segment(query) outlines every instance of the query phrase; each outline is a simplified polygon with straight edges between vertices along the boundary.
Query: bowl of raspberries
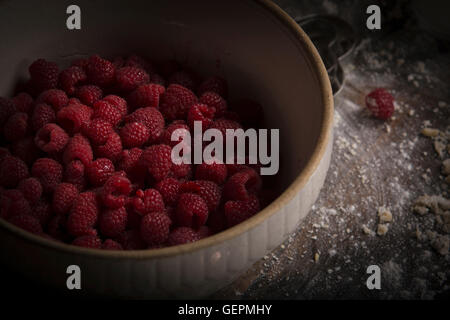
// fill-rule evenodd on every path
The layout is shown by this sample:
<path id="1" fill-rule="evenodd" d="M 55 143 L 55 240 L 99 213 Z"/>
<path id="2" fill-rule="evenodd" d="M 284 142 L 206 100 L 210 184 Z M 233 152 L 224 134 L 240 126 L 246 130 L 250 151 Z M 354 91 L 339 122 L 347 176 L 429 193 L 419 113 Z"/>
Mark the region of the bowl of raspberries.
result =
<path id="1" fill-rule="evenodd" d="M 317 197 L 326 175 L 331 154 L 333 102 L 329 81 L 317 51 L 296 23 L 270 1 L 247 1 L 219 3 L 200 1 L 188 5 L 181 1 L 133 1 L 125 8 L 118 2 L 107 3 L 112 9 L 105 13 L 101 3 L 80 2 L 81 12 L 97 12 L 97 21 L 81 20 L 81 30 L 69 30 L 54 17 L 65 13 L 65 8 L 57 1 L 47 8 L 36 8 L 40 21 L 19 22 L 33 27 L 26 36 L 27 42 L 6 34 L 9 47 L 0 57 L 0 69 L 3 73 L 0 85 L 0 236 L 2 263 L 45 285 L 67 290 L 68 267 L 75 265 L 82 271 L 82 288 L 86 294 L 131 297 L 199 297 L 207 295 L 222 287 L 283 241 L 307 213 Z M 204 129 L 214 129 L 225 137 L 227 129 L 279 130 L 279 140 L 271 141 L 280 163 L 279 170 L 273 175 L 261 175 L 262 161 L 206 161 L 191 163 L 173 162 L 173 151 L 182 139 L 173 138 L 178 131 L 193 136 L 196 122 Z M 5 30 L 3 14 L 20 17 L 24 4 L 19 0 L 0 13 L 0 30 Z M 232 24 L 226 19 L 227 13 L 234 15 Z M 30 39 L 41 38 L 40 45 Z"/>

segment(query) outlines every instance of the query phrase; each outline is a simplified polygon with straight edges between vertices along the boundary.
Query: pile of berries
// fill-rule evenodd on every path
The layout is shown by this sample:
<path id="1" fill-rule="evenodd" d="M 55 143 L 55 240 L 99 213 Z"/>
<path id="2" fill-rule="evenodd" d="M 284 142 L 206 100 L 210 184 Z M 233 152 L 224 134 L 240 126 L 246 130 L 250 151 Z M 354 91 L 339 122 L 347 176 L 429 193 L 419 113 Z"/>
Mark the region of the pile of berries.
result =
<path id="1" fill-rule="evenodd" d="M 201 121 L 204 128 L 216 128 L 224 132 L 228 128 L 246 128 L 260 125 L 261 107 L 253 101 L 245 100 L 230 105 L 227 101 L 227 83 L 223 78 L 216 76 L 202 79 L 191 70 L 185 69 L 172 60 L 155 65 L 136 55 L 110 60 L 94 55 L 88 58 L 73 61 L 69 67 L 61 71 L 57 64 L 41 59 L 34 61 L 29 68 L 30 78 L 12 99 L 0 98 L 0 134 L 2 141 L 0 149 L 0 217 L 21 228 L 44 237 L 83 247 L 117 250 L 132 250 L 164 247 L 196 241 L 242 222 L 259 211 L 263 205 L 262 182 L 257 165 L 247 165 L 215 163 L 198 165 L 174 164 L 171 160 L 171 149 L 178 143 L 171 141 L 171 133 L 178 128 L 192 129 L 193 121 Z"/>

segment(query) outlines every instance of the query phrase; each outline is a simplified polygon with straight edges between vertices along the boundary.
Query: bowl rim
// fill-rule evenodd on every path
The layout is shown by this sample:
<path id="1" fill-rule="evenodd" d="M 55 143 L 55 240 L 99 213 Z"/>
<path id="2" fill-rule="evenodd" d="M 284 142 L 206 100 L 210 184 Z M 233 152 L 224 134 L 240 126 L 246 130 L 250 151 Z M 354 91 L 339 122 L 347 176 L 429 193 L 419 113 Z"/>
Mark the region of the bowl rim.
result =
<path id="1" fill-rule="evenodd" d="M 75 254 L 85 256 L 91 256 L 102 259 L 131 259 L 135 260 L 170 257 L 190 253 L 216 245 L 238 236 L 255 227 L 274 214 L 292 200 L 295 195 L 304 187 L 317 168 L 325 153 L 331 135 L 334 107 L 331 86 L 324 64 L 317 50 L 307 35 L 293 19 L 277 5 L 270 0 L 250 0 L 269 12 L 283 24 L 296 39 L 306 47 L 306 55 L 317 68 L 312 69 L 316 74 L 321 90 L 324 107 L 320 131 L 317 143 L 310 158 L 305 167 L 288 187 L 272 202 L 256 215 L 237 225 L 221 232 L 192 243 L 156 249 L 132 250 L 104 250 L 79 247 L 39 236 L 21 229 L 0 218 L 0 226 L 10 232 L 21 237 L 28 242 L 50 249 L 54 249 L 69 254 Z"/>

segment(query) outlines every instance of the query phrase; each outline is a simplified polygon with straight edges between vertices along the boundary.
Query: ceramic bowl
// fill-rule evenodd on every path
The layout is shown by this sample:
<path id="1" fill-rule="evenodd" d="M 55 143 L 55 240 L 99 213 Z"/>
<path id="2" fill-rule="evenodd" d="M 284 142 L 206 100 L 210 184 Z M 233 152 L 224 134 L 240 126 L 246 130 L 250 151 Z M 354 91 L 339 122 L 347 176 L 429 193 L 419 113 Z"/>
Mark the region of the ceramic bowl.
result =
<path id="1" fill-rule="evenodd" d="M 275 186 L 281 194 L 261 212 L 239 225 L 195 243 L 161 249 L 123 252 L 94 250 L 76 247 L 37 237 L 0 220 L 0 238 L 1 262 L 27 277 L 48 286 L 66 290 L 66 270 L 69 265 L 78 265 L 81 269 L 82 293 L 89 295 L 101 295 L 131 298 L 190 298 L 205 297 L 229 283 L 284 240 L 307 214 L 315 201 L 323 184 L 330 161 L 332 141 L 333 98 L 327 73 L 315 48 L 305 33 L 285 12 L 268 0 L 188 1 L 176 0 L 124 1 L 76 1 L 81 9 L 81 30 L 67 30 L 66 25 L 66 1 L 48 0 L 45 6 L 31 5 L 29 1 L 8 0 L 0 2 L 0 30 L 2 41 L 0 61 L 0 95 L 6 96 L 12 93 L 14 80 L 27 76 L 27 66 L 38 56 L 65 64 L 72 59 L 94 53 L 109 55 L 136 53 L 158 59 L 174 58 L 206 74 L 220 74 L 228 80 L 232 98 L 246 96 L 262 103 L 270 128 L 280 128 L 280 169 Z"/>

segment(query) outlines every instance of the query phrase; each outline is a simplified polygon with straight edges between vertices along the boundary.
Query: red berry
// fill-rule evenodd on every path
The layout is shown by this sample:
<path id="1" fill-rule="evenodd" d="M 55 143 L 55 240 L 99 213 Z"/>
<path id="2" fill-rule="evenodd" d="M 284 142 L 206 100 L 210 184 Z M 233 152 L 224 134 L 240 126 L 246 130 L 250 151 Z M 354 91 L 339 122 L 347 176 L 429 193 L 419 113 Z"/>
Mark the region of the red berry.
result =
<path id="1" fill-rule="evenodd" d="M 162 195 L 155 189 L 146 189 L 145 191 L 139 190 L 136 192 L 136 196 L 133 198 L 131 203 L 135 212 L 139 213 L 139 214 L 143 215 L 154 212 L 160 211 L 164 211 L 165 207 Z"/>
<path id="2" fill-rule="evenodd" d="M 103 187 L 100 192 L 100 195 L 103 203 L 106 207 L 114 209 L 114 208 L 118 208 L 122 207 L 126 204 L 127 198 L 131 191 L 131 182 L 125 177 L 118 175 L 113 175 L 106 181 Z"/>
<path id="3" fill-rule="evenodd" d="M 176 215 L 176 219 L 177 225 L 197 228 L 205 224 L 208 217 L 208 208 L 206 203 L 204 199 L 196 194 L 190 193 L 184 193 L 179 196 L 175 217 Z"/>
<path id="4" fill-rule="evenodd" d="M 179 195 L 179 191 L 181 184 L 177 179 L 171 178 L 167 178 L 163 180 L 162 180 L 156 184 L 156 189 L 159 191 L 163 198 L 164 202 L 168 205 L 173 206 L 177 203 Z"/>
<path id="5" fill-rule="evenodd" d="M 125 118 L 126 123 L 137 122 L 144 124 L 149 130 L 149 143 L 153 143 L 157 141 L 161 135 L 164 129 L 164 119 L 161 113 L 155 108 L 149 107 L 145 108 L 140 108 L 135 111 L 131 114 Z"/>
<path id="6" fill-rule="evenodd" d="M 42 226 L 46 226 L 47 223 L 51 218 L 53 214 L 51 208 L 49 204 L 46 200 L 42 199 L 40 199 L 33 207 L 30 211 L 30 215 L 39 220 L 39 221 Z"/>
<path id="7" fill-rule="evenodd" d="M 31 173 L 33 177 L 37 178 L 40 182 L 43 188 L 44 192 L 48 193 L 49 192 L 53 192 L 55 188 L 62 180 L 63 169 L 60 163 L 52 159 L 48 158 L 41 158 L 36 160 L 33 165 L 31 169 Z"/>
<path id="8" fill-rule="evenodd" d="M 14 156 L 15 156 L 21 159 L 26 163 L 30 165 L 38 158 L 40 150 L 36 147 L 33 137 L 28 137 L 16 142 L 12 145 L 12 146 L 11 150 Z"/>
<path id="9" fill-rule="evenodd" d="M 124 207 L 121 207 L 116 209 L 108 209 L 102 213 L 99 219 L 99 224 L 100 230 L 103 236 L 110 237 L 115 237 L 125 230 L 127 223 L 127 213 Z"/>
<path id="10" fill-rule="evenodd" d="M 12 115 L 18 111 L 14 103 L 13 104 L 13 100 L 0 97 L 0 125 L 3 125 L 9 118 Z"/>
<path id="11" fill-rule="evenodd" d="M 257 213 L 260 209 L 259 201 L 256 196 L 251 196 L 248 200 L 227 201 L 225 204 L 224 209 L 225 216 L 229 227 L 236 225 L 244 221 L 252 216 Z"/>
<path id="12" fill-rule="evenodd" d="M 205 180 L 212 181 L 220 185 L 224 183 L 227 177 L 227 167 L 225 164 L 216 162 L 208 163 L 204 162 L 196 167 L 195 174 L 195 178 L 199 180 Z"/>
<path id="13" fill-rule="evenodd" d="M 121 244 L 111 239 L 107 239 L 103 242 L 102 247 L 102 249 L 107 250 L 123 250 L 123 248 Z"/>
<path id="14" fill-rule="evenodd" d="M 100 249 L 102 246 L 101 240 L 98 236 L 94 235 L 85 235 L 83 236 L 77 237 L 77 238 L 73 240 L 72 245 L 88 248 Z"/>
<path id="15" fill-rule="evenodd" d="M 0 218 L 7 219 L 13 216 L 20 214 L 27 214 L 27 215 L 31 214 L 31 208 L 29 202 L 25 198 L 21 191 L 14 189 L 10 189 L 2 192 L 0 196 Z"/>
<path id="16" fill-rule="evenodd" d="M 77 187 L 73 184 L 69 183 L 60 183 L 55 189 L 54 194 L 53 192 L 52 207 L 56 214 L 65 214 L 69 212 L 71 208 L 73 203 L 78 196 L 78 191 Z"/>
<path id="17" fill-rule="evenodd" d="M 261 177 L 257 174 L 255 170 L 251 169 L 240 171 L 231 176 L 225 184 L 223 194 L 225 199 L 230 200 L 246 200 L 250 199 L 251 194 L 255 194 L 260 190 L 262 183 Z"/>
<path id="18" fill-rule="evenodd" d="M 188 132 L 190 135 L 190 131 L 189 128 L 183 120 L 177 120 L 168 125 L 167 127 L 163 132 L 161 136 L 161 142 L 170 146 L 173 147 L 179 143 L 183 141 L 188 140 L 190 144 L 190 139 L 188 139 Z M 184 131 L 181 131 L 182 135 L 178 140 L 174 141 L 172 141 L 172 136 L 173 132 L 178 129 L 182 129 Z M 190 145 L 185 145 L 185 149 L 186 147 L 190 152 Z"/>
<path id="19" fill-rule="evenodd" d="M 215 108 L 216 112 L 215 115 L 216 117 L 220 117 L 224 116 L 225 112 L 227 109 L 227 104 L 225 100 L 218 94 L 214 92 L 209 91 L 202 94 L 199 100 L 200 104 L 205 104 L 212 108 Z"/>
<path id="20" fill-rule="evenodd" d="M 107 121 L 100 118 L 96 118 L 91 121 L 85 128 L 83 131 L 84 133 L 90 140 L 93 144 L 98 145 L 105 144 L 107 141 L 110 135 L 114 132 L 111 123 Z"/>
<path id="21" fill-rule="evenodd" d="M 96 102 L 101 99 L 103 95 L 103 91 L 98 86 L 92 85 L 85 85 L 77 88 L 75 92 L 75 96 L 84 104 L 91 106 L 92 105 Z"/>
<path id="22" fill-rule="evenodd" d="M 69 99 L 67 95 L 64 91 L 57 89 L 50 89 L 41 93 L 36 100 L 36 104 L 42 104 L 40 103 L 46 104 L 52 107 L 55 112 L 57 112 L 67 105 L 69 103 Z"/>
<path id="23" fill-rule="evenodd" d="M 43 59 L 38 59 L 31 64 L 29 68 L 30 77 L 34 87 L 35 87 L 38 92 L 41 92 L 49 89 L 56 88 L 58 81 L 58 75 L 59 71 L 58 67 L 56 63 L 47 61 Z"/>
<path id="24" fill-rule="evenodd" d="M 28 117 L 27 113 L 21 112 L 16 113 L 9 118 L 5 124 L 3 129 L 5 140 L 12 142 L 20 140 L 26 135 L 29 130 L 28 121 Z"/>
<path id="25" fill-rule="evenodd" d="M 85 105 L 79 104 L 71 104 L 61 109 L 57 114 L 57 121 L 60 126 L 68 133 L 72 135 L 79 132 L 85 128 L 89 123 L 93 114 L 93 110 L 89 107 Z"/>
<path id="26" fill-rule="evenodd" d="M 160 96 L 164 93 L 165 89 L 162 85 L 151 83 L 149 84 L 140 85 L 140 86 L 130 93 L 128 101 L 133 108 L 141 108 L 150 107 L 159 108 Z"/>
<path id="27" fill-rule="evenodd" d="M 120 110 L 110 103 L 104 100 L 99 100 L 93 104 L 93 108 L 94 112 L 93 114 L 93 118 L 99 118 L 104 120 L 110 123 L 113 127 L 117 126 L 122 119 L 123 115 L 122 115 Z"/>
<path id="28" fill-rule="evenodd" d="M 140 227 L 140 231 L 142 239 L 149 245 L 157 245 L 162 244 L 166 242 L 169 236 L 171 221 L 169 217 L 163 212 L 154 212 L 146 215 L 142 218 Z"/>
<path id="29" fill-rule="evenodd" d="M 83 191 L 86 184 L 85 172 L 85 168 L 84 164 L 80 161 L 79 160 L 75 160 L 68 163 L 65 168 L 64 175 L 64 181 L 72 184 L 76 186 L 79 191 Z"/>
<path id="30" fill-rule="evenodd" d="M 62 90 L 64 90 L 67 95 L 74 95 L 76 90 L 76 86 L 83 83 L 87 80 L 87 76 L 84 70 L 77 66 L 72 66 L 60 72 L 59 79 L 59 85 Z"/>
<path id="31" fill-rule="evenodd" d="M 226 135 L 226 131 L 227 129 L 231 129 L 235 130 L 238 129 L 242 129 L 242 127 L 238 122 L 231 120 L 223 118 L 221 118 L 216 120 L 211 124 L 209 128 L 211 129 L 215 129 L 220 130 L 225 140 Z"/>
<path id="32" fill-rule="evenodd" d="M 32 205 L 36 203 L 40 198 L 43 192 L 43 189 L 41 183 L 35 178 L 28 178 L 23 180 L 19 183 L 18 188 L 22 193 L 27 201 Z"/>
<path id="33" fill-rule="evenodd" d="M 24 92 L 22 92 L 15 96 L 12 100 L 14 104 L 17 111 L 22 112 L 29 114 L 32 112 L 33 108 L 33 99 L 28 93 Z"/>
<path id="34" fill-rule="evenodd" d="M 161 144 L 159 145 L 153 145 L 145 149 L 139 161 L 145 167 L 146 167 L 150 175 L 157 181 L 159 181 L 167 177 L 170 172 L 172 166 L 171 153 L 171 148 L 166 145 Z"/>
<path id="35" fill-rule="evenodd" d="M 69 140 L 69 136 L 67 134 L 62 128 L 55 124 L 51 123 L 45 125 L 38 131 L 34 140 L 37 147 L 38 147 L 45 152 L 50 153 L 56 153 L 62 151 L 64 147 L 65 147 Z"/>
<path id="36" fill-rule="evenodd" d="M 172 176 L 178 179 L 185 180 L 190 179 L 192 176 L 192 168 L 191 164 L 182 163 L 178 164 L 173 163 L 172 166 L 170 176 Z"/>
<path id="37" fill-rule="evenodd" d="M 120 137 L 117 133 L 113 132 L 108 138 L 105 144 L 95 146 L 95 154 L 97 158 L 107 158 L 113 161 L 115 161 L 119 158 L 122 151 L 122 145 Z"/>
<path id="38" fill-rule="evenodd" d="M 89 142 L 83 135 L 79 134 L 75 134 L 69 141 L 64 151 L 63 156 L 63 162 L 66 164 L 75 160 L 79 160 L 85 165 L 83 166 L 88 166 L 93 159 L 93 154 L 91 146 Z"/>
<path id="39" fill-rule="evenodd" d="M 119 111 L 122 116 L 122 117 L 128 114 L 128 106 L 126 100 L 116 95 L 108 95 L 103 98 L 103 101 L 110 103 L 113 106 Z"/>
<path id="40" fill-rule="evenodd" d="M 136 67 L 128 66 L 117 69 L 115 76 L 116 78 L 116 83 L 119 90 L 123 92 L 129 92 L 137 88 L 137 87 L 150 81 L 149 75 L 142 69 Z"/>
<path id="41" fill-rule="evenodd" d="M 45 124 L 54 122 L 56 120 L 56 116 L 55 112 L 52 107 L 46 104 L 37 104 L 35 108 L 34 109 L 33 114 L 31 118 L 31 123 L 33 130 L 37 131 L 38 130 L 45 125 Z"/>
<path id="42" fill-rule="evenodd" d="M 181 227 L 174 229 L 169 235 L 169 237 L 167 243 L 171 246 L 179 245 L 194 242 L 200 240 L 200 236 L 191 228 L 187 227 Z"/>
<path id="43" fill-rule="evenodd" d="M 103 59 L 97 55 L 95 55 L 90 57 L 88 63 L 86 67 L 86 71 L 89 83 L 102 87 L 106 87 L 110 85 L 114 80 L 114 76 L 115 70 L 114 66 L 110 61 Z"/>
<path id="44" fill-rule="evenodd" d="M 114 165 L 110 159 L 104 158 L 98 158 L 87 166 L 86 174 L 90 182 L 93 186 L 101 186 L 114 174 L 115 170 Z"/>
<path id="45" fill-rule="evenodd" d="M 18 227 L 35 234 L 39 234 L 43 233 L 41 225 L 38 219 L 29 215 L 25 214 L 19 214 L 10 218 L 9 222 L 17 226 Z"/>
<path id="46" fill-rule="evenodd" d="M 189 110 L 191 106 L 197 103 L 197 98 L 193 92 L 186 88 L 182 86 L 175 84 L 171 84 L 166 90 L 164 94 L 162 95 L 160 105 L 160 109 L 162 113 L 168 120 L 185 119 Z"/>
<path id="47" fill-rule="evenodd" d="M 214 92 L 221 96 L 221 97 L 226 98 L 228 93 L 228 87 L 226 81 L 222 78 L 218 76 L 214 76 L 204 80 L 199 86 L 197 92 L 200 96 L 201 95 L 206 92 Z"/>
<path id="48" fill-rule="evenodd" d="M 74 236 L 91 235 L 96 235 L 96 230 L 92 228 L 94 227 L 97 221 L 99 212 L 98 204 L 96 199 L 96 195 L 92 192 L 86 192 L 78 195 L 72 205 L 67 221 L 67 229 L 70 234 Z"/>
<path id="49" fill-rule="evenodd" d="M 395 107 L 394 106 L 394 99 L 392 95 L 386 90 L 382 88 L 378 88 L 373 91 L 367 95 L 365 100 L 366 102 L 366 106 L 375 117 L 384 120 L 386 120 L 390 118 L 394 112 Z"/>
<path id="50" fill-rule="evenodd" d="M 129 122 L 121 129 L 120 134 L 122 141 L 123 146 L 129 148 L 142 146 L 144 144 L 148 141 L 150 134 L 149 129 L 143 123 L 135 122 Z"/>
<path id="51" fill-rule="evenodd" d="M 188 181 L 182 184 L 180 188 L 180 193 L 187 192 L 196 194 L 201 197 L 206 203 L 209 211 L 215 211 L 218 207 L 220 203 L 222 194 L 222 190 L 218 185 L 211 181 L 199 180 L 194 181 Z"/>
<path id="52" fill-rule="evenodd" d="M 187 121 L 191 129 L 195 128 L 194 127 L 194 122 L 201 122 L 202 128 L 204 130 L 208 128 L 211 124 L 213 121 L 215 110 L 214 108 L 211 108 L 204 104 L 194 104 L 189 110 L 187 117 Z"/>
<path id="53" fill-rule="evenodd" d="M 0 162 L 0 185 L 7 188 L 12 188 L 16 187 L 19 182 L 29 176 L 28 168 L 24 161 L 16 157 L 11 156 L 7 156 Z"/>

